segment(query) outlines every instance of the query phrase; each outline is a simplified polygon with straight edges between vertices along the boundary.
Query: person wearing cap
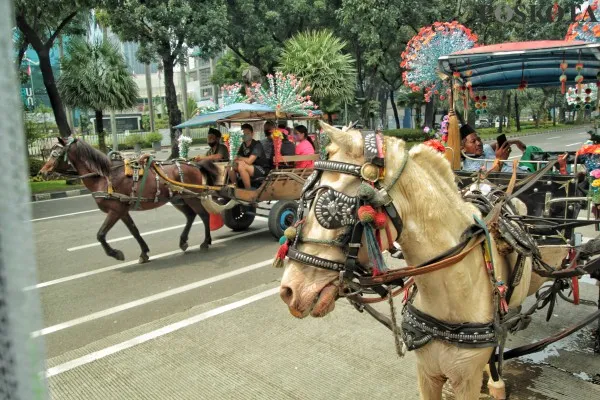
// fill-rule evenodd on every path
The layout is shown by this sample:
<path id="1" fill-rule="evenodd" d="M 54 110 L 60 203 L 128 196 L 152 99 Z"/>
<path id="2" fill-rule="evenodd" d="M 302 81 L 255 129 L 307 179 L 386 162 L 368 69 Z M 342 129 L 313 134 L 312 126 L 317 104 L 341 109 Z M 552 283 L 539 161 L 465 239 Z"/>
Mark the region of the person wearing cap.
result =
<path id="1" fill-rule="evenodd" d="M 209 149 L 204 156 L 197 156 L 193 159 L 196 161 L 210 160 L 216 162 L 224 162 L 229 160 L 229 152 L 226 146 L 220 142 L 221 136 L 221 132 L 217 129 L 213 128 L 209 128 L 207 139 L 207 144 L 209 145 Z"/>
<path id="2" fill-rule="evenodd" d="M 463 124 L 460 129 L 461 141 L 461 152 L 468 157 L 464 159 L 462 169 L 466 171 L 479 171 L 483 166 L 487 170 L 492 169 L 494 159 L 503 160 L 501 168 L 501 172 L 513 172 L 512 163 L 504 161 L 509 159 L 512 145 L 516 145 L 523 153 L 526 149 L 525 144 L 519 140 L 507 141 L 499 148 L 497 148 L 497 143 L 487 144 L 483 144 L 483 142 L 475 130 L 468 124 Z M 520 170 L 528 171 L 528 169 L 522 166 L 518 166 Z"/>

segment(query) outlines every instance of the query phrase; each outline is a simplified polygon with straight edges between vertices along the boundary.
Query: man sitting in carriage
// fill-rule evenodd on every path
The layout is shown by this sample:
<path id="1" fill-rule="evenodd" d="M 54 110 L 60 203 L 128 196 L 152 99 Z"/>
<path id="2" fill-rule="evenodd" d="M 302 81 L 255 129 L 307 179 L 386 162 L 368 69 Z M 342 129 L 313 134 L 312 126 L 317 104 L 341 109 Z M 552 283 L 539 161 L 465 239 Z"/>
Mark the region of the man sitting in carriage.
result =
<path id="1" fill-rule="evenodd" d="M 241 126 L 243 133 L 243 141 L 238 150 L 233 169 L 229 169 L 229 177 L 232 183 L 237 182 L 237 174 L 239 174 L 243 184 L 246 189 L 251 189 L 251 181 L 263 178 L 267 176 L 271 168 L 271 162 L 267 157 L 261 143 L 253 138 L 253 127 L 249 124 L 244 124 Z"/>
<path id="2" fill-rule="evenodd" d="M 222 162 L 229 161 L 229 153 L 227 147 L 221 143 L 221 132 L 217 129 L 213 128 L 209 128 L 207 139 L 207 144 L 209 145 L 209 149 L 204 156 L 197 156 L 193 159 L 196 161 L 210 160 L 216 162 Z"/>

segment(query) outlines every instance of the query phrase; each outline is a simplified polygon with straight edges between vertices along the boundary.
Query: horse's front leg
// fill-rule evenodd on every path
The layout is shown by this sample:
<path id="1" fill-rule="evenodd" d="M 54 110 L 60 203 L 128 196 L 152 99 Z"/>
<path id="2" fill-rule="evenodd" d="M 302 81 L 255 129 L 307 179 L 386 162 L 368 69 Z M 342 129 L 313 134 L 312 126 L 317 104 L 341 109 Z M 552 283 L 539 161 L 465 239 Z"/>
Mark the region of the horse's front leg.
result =
<path id="1" fill-rule="evenodd" d="M 146 243 L 139 232 L 139 231 L 133 220 L 128 212 L 120 218 L 127 227 L 138 243 L 141 249 L 141 253 L 139 259 L 140 264 L 144 263 L 149 262 L 149 257 L 148 255 L 149 249 Z"/>
<path id="2" fill-rule="evenodd" d="M 442 400 L 442 391 L 445 379 L 439 376 L 429 374 L 423 366 L 417 365 L 417 371 L 420 397 L 421 400 Z"/>
<path id="3" fill-rule="evenodd" d="M 101 244 L 104 250 L 107 255 L 116 259 L 120 261 L 124 261 L 124 254 L 119 250 L 114 249 L 107 243 L 106 239 L 106 235 L 115 224 L 121 217 L 121 213 L 113 210 L 107 211 L 107 216 L 105 220 L 99 230 L 97 234 L 97 239 Z"/>
<path id="4" fill-rule="evenodd" d="M 188 239 L 191 228 L 197 214 L 192 208 L 185 204 L 181 205 L 175 205 L 174 203 L 174 207 L 184 214 L 186 218 L 186 224 L 180 236 L 180 240 L 179 245 L 180 249 L 185 252 L 188 247 Z"/>

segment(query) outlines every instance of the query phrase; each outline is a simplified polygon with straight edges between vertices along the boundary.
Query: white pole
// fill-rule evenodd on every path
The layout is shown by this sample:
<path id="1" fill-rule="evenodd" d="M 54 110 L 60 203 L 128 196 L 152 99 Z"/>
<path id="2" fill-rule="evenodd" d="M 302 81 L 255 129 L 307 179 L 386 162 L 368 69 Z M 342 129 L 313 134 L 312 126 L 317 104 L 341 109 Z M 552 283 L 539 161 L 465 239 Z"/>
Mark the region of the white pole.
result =
<path id="1" fill-rule="evenodd" d="M 0 342 L 2 346 L 0 360 L 0 398 L 43 400 L 48 399 L 48 391 L 44 377 L 45 365 L 44 342 L 42 337 L 32 338 L 30 333 L 42 328 L 39 290 L 23 290 L 36 283 L 36 262 L 33 229 L 31 219 L 30 191 L 28 185 L 25 136 L 23 128 L 22 108 L 18 94 L 18 81 L 14 61 L 14 54 L 11 31 L 15 20 L 12 0 L 0 1 L 0 92 L 0 160 L 0 186 L 2 190 L 0 205 L 0 319 L 2 323 L 0 330 Z"/>

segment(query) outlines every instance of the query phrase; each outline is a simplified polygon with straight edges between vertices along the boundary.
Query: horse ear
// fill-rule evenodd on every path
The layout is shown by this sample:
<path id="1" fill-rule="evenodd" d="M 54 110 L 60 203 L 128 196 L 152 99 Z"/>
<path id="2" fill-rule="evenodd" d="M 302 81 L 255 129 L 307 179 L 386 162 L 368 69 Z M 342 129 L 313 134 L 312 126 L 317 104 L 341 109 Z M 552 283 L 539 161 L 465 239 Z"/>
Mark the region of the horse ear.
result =
<path id="1" fill-rule="evenodd" d="M 66 142 L 65 143 L 65 139 L 61 136 L 58 136 L 58 142 L 62 145 L 64 146 Z"/>
<path id="2" fill-rule="evenodd" d="M 337 144 L 340 148 L 349 150 L 353 148 L 354 146 L 352 134 L 348 132 L 345 132 L 330 125 L 322 121 L 321 120 L 320 125 L 323 130 L 328 136 L 330 138 L 331 142 Z"/>

